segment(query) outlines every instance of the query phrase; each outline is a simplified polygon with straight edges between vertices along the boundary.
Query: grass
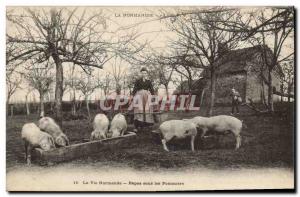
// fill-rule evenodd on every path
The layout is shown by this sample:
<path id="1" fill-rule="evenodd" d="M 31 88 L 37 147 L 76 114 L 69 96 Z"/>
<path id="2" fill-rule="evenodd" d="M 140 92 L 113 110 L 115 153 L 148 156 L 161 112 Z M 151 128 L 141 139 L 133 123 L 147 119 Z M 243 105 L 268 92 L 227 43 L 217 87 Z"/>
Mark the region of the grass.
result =
<path id="1" fill-rule="evenodd" d="M 172 152 L 164 152 L 158 135 L 148 131 L 144 131 L 138 134 L 136 139 L 129 142 L 114 150 L 86 156 L 69 162 L 74 165 L 111 166 L 124 166 L 140 170 L 151 170 L 206 167 L 211 169 L 230 168 L 250 168 L 273 167 L 282 167 L 293 168 L 293 141 L 293 112 L 292 108 L 287 108 L 288 111 L 284 113 L 277 113 L 273 115 L 256 115 L 244 108 L 241 109 L 242 116 L 237 117 L 246 123 L 247 128 L 243 129 L 242 136 L 243 140 L 240 150 L 234 150 L 235 140 L 233 136 L 229 135 L 222 137 L 217 147 L 214 138 L 209 138 L 204 141 L 203 146 L 201 146 L 200 139 L 196 137 L 195 152 L 190 152 L 189 139 L 175 140 L 171 141 L 168 145 Z M 7 117 L 7 142 L 6 146 L 7 162 L 7 169 L 9 170 L 19 166 L 25 165 L 23 144 L 20 138 L 20 132 L 24 123 L 38 121 L 37 115 L 23 116 Z M 91 123 L 86 120 L 63 121 L 63 130 L 69 137 L 71 141 L 77 141 L 84 138 L 89 138 L 92 128 Z M 192 117 L 200 113 L 191 112 L 187 113 L 168 114 L 168 119 L 176 119 Z M 219 107 L 215 109 L 215 114 L 229 114 L 231 108 L 227 107 Z M 128 128 L 131 129 L 132 125 Z"/>

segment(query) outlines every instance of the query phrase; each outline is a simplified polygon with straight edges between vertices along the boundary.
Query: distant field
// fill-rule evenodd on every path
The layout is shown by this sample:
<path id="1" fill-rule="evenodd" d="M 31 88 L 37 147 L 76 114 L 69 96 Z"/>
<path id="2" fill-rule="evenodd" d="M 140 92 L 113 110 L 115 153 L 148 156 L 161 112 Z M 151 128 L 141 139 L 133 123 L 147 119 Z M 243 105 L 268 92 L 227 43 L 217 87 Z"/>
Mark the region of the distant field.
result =
<path id="1" fill-rule="evenodd" d="M 196 141 L 195 152 L 190 152 L 189 140 L 172 140 L 169 146 L 172 152 L 164 152 L 158 135 L 147 131 L 142 132 L 137 134 L 137 138 L 117 149 L 113 152 L 99 152 L 98 154 L 90 155 L 68 162 L 75 167 L 80 166 L 122 166 L 140 170 L 155 170 L 167 168 L 171 169 L 184 168 L 208 168 L 212 169 L 229 168 L 249 168 L 276 167 L 293 168 L 293 130 L 294 126 L 293 119 L 293 108 L 288 106 L 277 108 L 283 112 L 272 115 L 257 115 L 245 108 L 241 108 L 241 115 L 237 117 L 244 121 L 247 126 L 242 133 L 242 147 L 238 150 L 234 150 L 235 138 L 230 135 L 221 138 L 219 145 L 215 147 L 215 141 L 211 139 L 204 140 L 204 146 L 200 148 L 199 137 Z M 9 171 L 25 165 L 24 156 L 24 148 L 20 136 L 21 127 L 27 122 L 37 121 L 38 115 L 25 116 L 7 117 L 7 143 L 6 147 L 7 161 L 7 170 Z M 92 124 L 87 120 L 63 121 L 63 129 L 69 137 L 71 141 L 77 141 L 84 138 L 88 138 L 92 130 Z M 168 119 L 178 119 L 203 114 L 204 110 L 200 112 L 178 113 L 176 114 L 172 113 L 168 114 Z M 215 114 L 230 114 L 230 107 L 219 107 L 215 109 Z M 57 167 L 65 164 L 56 164 Z"/>

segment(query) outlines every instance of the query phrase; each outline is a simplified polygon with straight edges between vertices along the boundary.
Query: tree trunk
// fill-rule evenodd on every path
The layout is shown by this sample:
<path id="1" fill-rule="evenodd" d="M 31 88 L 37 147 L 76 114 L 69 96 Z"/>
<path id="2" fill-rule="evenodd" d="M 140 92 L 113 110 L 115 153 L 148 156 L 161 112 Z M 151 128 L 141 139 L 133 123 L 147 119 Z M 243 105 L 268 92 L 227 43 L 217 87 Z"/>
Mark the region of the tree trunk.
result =
<path id="1" fill-rule="evenodd" d="M 6 114 L 8 117 L 9 113 L 9 96 L 6 101 Z"/>
<path id="2" fill-rule="evenodd" d="M 268 105 L 267 104 L 265 94 L 265 89 L 264 82 L 262 79 L 261 84 L 262 88 L 261 95 L 262 104 L 267 108 Z"/>
<path id="3" fill-rule="evenodd" d="M 191 95 L 192 95 L 191 91 L 188 92 L 188 97 L 185 104 L 185 109 L 186 107 L 185 111 L 189 111 L 190 103 L 191 99 Z"/>
<path id="4" fill-rule="evenodd" d="M 85 99 L 86 107 L 88 115 L 89 121 L 91 117 L 90 113 L 89 104 L 89 102 L 88 98 L 86 95 Z"/>
<path id="5" fill-rule="evenodd" d="M 30 107 L 28 102 L 26 102 L 26 111 L 27 115 L 30 115 Z"/>
<path id="6" fill-rule="evenodd" d="M 290 104 L 291 100 L 291 96 L 290 96 L 292 91 L 292 87 L 294 87 L 294 80 L 292 79 L 291 81 L 289 78 L 287 90 L 288 97 L 288 101 Z"/>
<path id="7" fill-rule="evenodd" d="M 167 83 L 165 86 L 164 84 L 166 93 L 167 99 L 169 96 L 168 87 Z"/>
<path id="8" fill-rule="evenodd" d="M 44 103 L 44 94 L 42 93 L 40 93 L 40 117 L 44 117 L 45 116 Z"/>
<path id="9" fill-rule="evenodd" d="M 51 112 L 53 112 L 53 108 L 54 102 L 52 101 L 50 101 L 50 108 Z"/>
<path id="10" fill-rule="evenodd" d="M 76 115 L 76 93 L 74 88 L 73 93 L 72 106 L 72 115 Z"/>
<path id="11" fill-rule="evenodd" d="M 30 115 L 30 107 L 28 101 L 28 96 L 27 94 L 25 99 L 27 100 L 25 100 L 26 110 L 26 114 L 29 115 Z"/>
<path id="12" fill-rule="evenodd" d="M 80 100 L 77 104 L 79 105 L 77 105 L 79 110 L 82 110 L 82 100 Z"/>
<path id="13" fill-rule="evenodd" d="M 188 81 L 188 92 L 189 94 L 192 90 L 192 78 L 189 78 Z"/>
<path id="14" fill-rule="evenodd" d="M 63 88 L 63 70 L 62 63 L 58 56 L 59 55 L 53 55 L 53 58 L 55 62 L 56 66 L 56 79 L 55 96 L 55 119 L 60 126 L 62 126 L 62 106 Z"/>
<path id="15" fill-rule="evenodd" d="M 283 88 L 283 81 L 280 86 L 281 96 L 281 103 L 283 103 L 283 97 L 284 93 Z"/>
<path id="16" fill-rule="evenodd" d="M 13 117 L 14 115 L 14 105 L 12 103 L 10 106 L 10 112 L 11 110 L 10 116 Z"/>
<path id="17" fill-rule="evenodd" d="M 290 100 L 291 96 L 290 98 L 291 90 L 291 86 L 292 85 L 288 84 L 288 89 L 287 87 L 288 91 L 287 94 L 288 92 L 288 103 L 290 103 L 291 98 Z"/>
<path id="18" fill-rule="evenodd" d="M 121 87 L 118 83 L 116 86 L 116 94 L 119 95 L 121 94 Z"/>
<path id="19" fill-rule="evenodd" d="M 72 110 L 72 115 L 74 115 L 75 117 L 76 113 L 76 101 L 73 101 Z"/>
<path id="20" fill-rule="evenodd" d="M 205 87 L 202 91 L 201 96 L 200 105 L 199 106 L 201 111 L 201 107 L 203 102 L 205 91 Z"/>
<path id="21" fill-rule="evenodd" d="M 207 110 L 207 114 L 208 116 L 212 116 L 213 112 L 214 103 L 215 99 L 215 91 L 216 81 L 216 77 L 215 72 L 213 67 L 211 70 L 211 77 L 210 92 L 210 99 L 209 108 Z"/>
<path id="22" fill-rule="evenodd" d="M 126 93 L 126 89 L 125 86 L 126 88 L 125 84 L 125 80 L 124 83 L 123 88 L 124 86 L 123 91 L 123 95 L 127 94 Z"/>
<path id="23" fill-rule="evenodd" d="M 268 83 L 269 81 L 268 90 L 268 103 L 269 109 L 272 113 L 274 111 L 273 100 L 273 90 L 272 79 L 271 70 L 269 70 L 268 75 Z"/>
<path id="24" fill-rule="evenodd" d="M 264 95 L 264 84 L 262 83 L 264 83 L 262 79 L 261 81 L 261 87 L 260 96 L 261 102 L 264 106 L 264 97 L 263 99 Z M 247 101 L 246 100 L 246 102 L 247 102 Z"/>
<path id="25" fill-rule="evenodd" d="M 183 90 L 183 78 L 181 73 L 180 75 L 180 92 L 184 91 Z"/>

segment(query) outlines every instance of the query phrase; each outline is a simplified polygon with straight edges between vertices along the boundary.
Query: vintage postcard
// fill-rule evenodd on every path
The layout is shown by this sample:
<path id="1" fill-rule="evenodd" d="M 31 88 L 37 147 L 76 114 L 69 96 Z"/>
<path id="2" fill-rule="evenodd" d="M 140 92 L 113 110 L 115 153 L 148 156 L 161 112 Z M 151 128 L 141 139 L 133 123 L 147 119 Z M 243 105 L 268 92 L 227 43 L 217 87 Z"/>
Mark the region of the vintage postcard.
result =
<path id="1" fill-rule="evenodd" d="M 191 191 L 236 190 L 295 189 L 295 139 L 295 81 L 294 76 L 295 52 L 295 10 L 293 6 L 279 7 L 235 7 L 155 6 L 151 7 L 109 6 L 71 7 L 7 6 L 6 12 L 6 191 L 150 191 Z"/>

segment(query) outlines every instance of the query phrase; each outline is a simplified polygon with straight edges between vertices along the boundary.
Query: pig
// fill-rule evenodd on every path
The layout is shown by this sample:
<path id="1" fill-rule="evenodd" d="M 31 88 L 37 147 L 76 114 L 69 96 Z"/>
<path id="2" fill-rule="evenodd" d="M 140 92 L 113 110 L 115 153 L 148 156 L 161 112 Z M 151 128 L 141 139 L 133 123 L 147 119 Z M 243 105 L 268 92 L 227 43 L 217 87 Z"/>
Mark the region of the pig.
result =
<path id="1" fill-rule="evenodd" d="M 108 137 L 114 137 L 123 136 L 124 134 L 127 129 L 127 124 L 125 116 L 120 113 L 119 113 L 115 115 L 111 122 L 110 128 L 108 133 Z"/>
<path id="2" fill-rule="evenodd" d="M 31 150 L 36 147 L 38 147 L 46 151 L 50 150 L 54 148 L 55 148 L 54 140 L 52 136 L 45 132 L 41 131 L 39 127 L 36 124 L 32 123 L 27 123 L 22 127 L 21 136 L 22 140 L 24 141 L 25 149 L 25 159 L 28 165 L 32 164 L 31 163 Z"/>
<path id="3" fill-rule="evenodd" d="M 241 145 L 241 140 L 242 121 L 232 116 L 224 115 L 217 115 L 219 116 L 205 117 L 198 116 L 188 120 L 189 121 L 195 124 L 196 124 L 197 128 L 201 129 L 202 131 L 201 137 L 202 139 L 208 130 L 214 131 L 218 133 L 223 134 L 227 132 L 229 132 L 233 133 L 236 139 L 236 144 L 235 149 L 238 149 Z"/>
<path id="4" fill-rule="evenodd" d="M 191 137 L 191 142 L 190 140 L 191 146 L 191 150 L 194 151 L 194 144 L 195 138 L 197 134 L 197 129 L 195 124 L 191 122 L 182 120 L 170 120 L 163 122 L 159 127 L 158 131 L 152 131 L 155 132 L 159 132 L 162 136 L 162 140 L 161 140 L 163 147 L 163 148 L 165 151 L 169 151 L 169 150 L 166 143 L 175 137 L 178 138 L 182 138 Z"/>
<path id="5" fill-rule="evenodd" d="M 68 137 L 63 133 L 61 129 L 52 118 L 48 117 L 42 117 L 39 121 L 39 128 L 44 131 L 50 134 L 54 139 L 55 143 L 57 147 L 64 147 L 70 145 Z"/>
<path id="6" fill-rule="evenodd" d="M 93 122 L 93 129 L 94 129 L 92 133 L 91 134 L 90 140 L 97 140 L 106 139 L 106 137 L 108 130 L 109 124 L 109 120 L 105 114 L 97 114 L 94 119 Z"/>

